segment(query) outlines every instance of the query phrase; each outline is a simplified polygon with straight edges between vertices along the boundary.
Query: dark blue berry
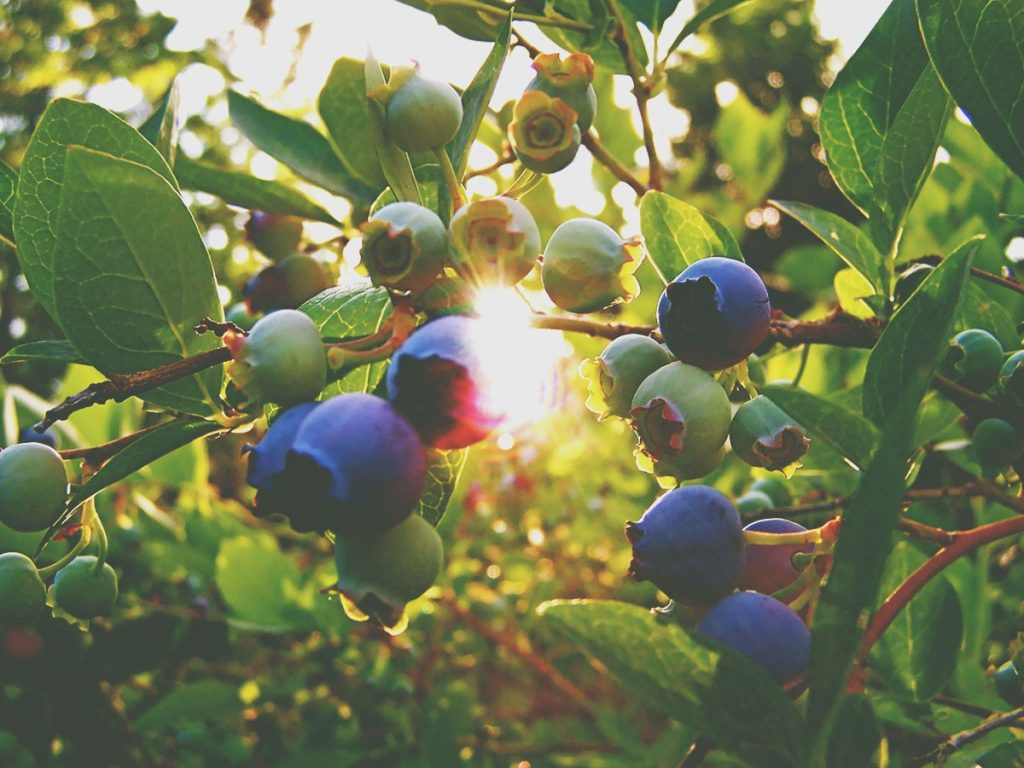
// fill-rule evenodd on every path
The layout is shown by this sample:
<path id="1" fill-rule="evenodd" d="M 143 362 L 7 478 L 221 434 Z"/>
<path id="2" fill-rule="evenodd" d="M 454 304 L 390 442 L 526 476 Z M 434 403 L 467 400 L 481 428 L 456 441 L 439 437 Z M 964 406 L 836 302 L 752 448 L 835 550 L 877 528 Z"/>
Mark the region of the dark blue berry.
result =
<path id="1" fill-rule="evenodd" d="M 745 656 L 760 666 L 778 683 L 782 683 L 803 673 L 809 665 L 810 651 L 810 634 L 808 628 L 795 612 L 775 598 L 755 592 L 746 591 L 733 594 L 718 603 L 708 611 L 696 626 L 697 634 L 721 644 Z"/>
<path id="2" fill-rule="evenodd" d="M 58 447 L 59 441 L 57 434 L 50 429 L 48 429 L 38 433 L 32 426 L 22 428 L 19 432 L 18 443 L 40 443 L 55 449 Z"/>
<path id="3" fill-rule="evenodd" d="M 477 332 L 474 319 L 454 315 L 439 318 L 420 327 L 396 352 L 388 369 L 386 381 L 388 395 L 396 408 L 413 423 L 425 443 L 441 450 L 466 447 L 482 440 L 496 428 L 502 418 L 499 405 L 488 400 L 485 372 L 478 349 Z"/>
<path id="4" fill-rule="evenodd" d="M 740 362 L 755 350 L 767 335 L 771 312 L 766 286 L 756 272 L 741 261 L 720 257 L 713 257 L 697 261 L 688 267 L 665 288 L 658 305 L 658 321 L 665 343 L 679 360 L 709 370 L 719 370 Z"/>
<path id="5" fill-rule="evenodd" d="M 688 605 L 703 606 L 711 605 L 734 590 L 743 564 L 744 544 L 739 515 L 727 497 L 711 487 L 695 485 L 675 489 L 659 497 L 636 523 L 627 523 L 626 534 L 633 546 L 633 558 L 630 565 L 630 574 L 638 579 L 651 581 L 672 599 Z"/>
<path id="6" fill-rule="evenodd" d="M 308 531 L 317 529 L 316 521 L 308 519 L 305 505 L 293 503 L 284 475 L 287 452 L 291 448 L 302 421 L 321 404 L 313 402 L 307 402 L 288 409 L 278 415 L 261 441 L 249 449 L 247 483 L 257 489 L 255 513 L 262 518 L 276 513 L 286 516 L 297 530 Z"/>

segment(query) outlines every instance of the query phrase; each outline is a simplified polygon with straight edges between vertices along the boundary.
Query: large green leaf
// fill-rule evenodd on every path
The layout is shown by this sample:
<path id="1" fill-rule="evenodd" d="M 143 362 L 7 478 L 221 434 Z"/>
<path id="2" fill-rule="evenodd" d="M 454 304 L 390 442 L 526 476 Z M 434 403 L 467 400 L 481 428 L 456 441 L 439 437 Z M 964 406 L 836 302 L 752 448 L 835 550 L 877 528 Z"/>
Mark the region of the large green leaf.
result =
<path id="1" fill-rule="evenodd" d="M 864 277 L 879 294 L 888 296 L 889 282 L 889 273 L 885 256 L 877 249 L 868 236 L 857 227 L 836 214 L 800 202 L 772 200 L 771 204 L 801 223 L 814 234 L 849 266 Z"/>
<path id="2" fill-rule="evenodd" d="M 672 14 L 680 3 L 680 0 L 621 0 L 623 6 L 629 9 L 639 22 L 656 34 L 660 31 L 665 22 Z M 732 0 L 732 4 L 736 4 L 736 0 Z"/>
<path id="3" fill-rule="evenodd" d="M 280 631 L 294 628 L 297 623 L 301 625 L 301 612 L 296 599 L 301 590 L 302 579 L 298 566 L 293 558 L 282 552 L 273 537 L 247 535 L 222 541 L 216 560 L 216 582 L 218 590 L 230 610 L 232 618 L 246 625 L 266 630 Z"/>
<path id="4" fill-rule="evenodd" d="M 1024 768 L 1024 742 L 1002 744 L 977 759 L 977 765 L 981 768 Z"/>
<path id="5" fill-rule="evenodd" d="M 867 467 L 878 441 L 879 433 L 874 424 L 862 416 L 836 403 L 792 386 L 782 385 L 767 385 L 758 390 L 775 403 L 805 429 L 812 438 L 826 444 L 861 468 Z"/>
<path id="6" fill-rule="evenodd" d="M 889 250 L 932 165 L 951 104 L 929 61 L 917 25 L 913 0 L 894 0 L 872 31 L 837 77 L 822 102 L 820 124 L 822 142 L 832 174 L 847 197 L 869 217 L 874 241 L 884 252 Z"/>
<path id="7" fill-rule="evenodd" d="M 276 181 L 260 179 L 247 174 L 219 168 L 210 164 L 180 157 L 175 164 L 175 172 L 183 187 L 206 192 L 221 198 L 226 202 L 253 210 L 257 210 L 337 224 L 336 219 L 327 211 L 301 193 Z"/>
<path id="8" fill-rule="evenodd" d="M 147 166 L 176 187 L 177 182 L 161 154 L 133 128 L 112 113 L 96 105 L 65 99 L 57 99 L 48 106 L 34 132 L 22 162 L 15 208 L 14 227 L 22 269 L 35 297 L 51 316 L 60 324 L 54 297 L 54 262 L 57 257 L 58 215 L 65 174 L 65 154 L 69 145 L 79 145 Z"/>
<path id="9" fill-rule="evenodd" d="M 428 455 L 427 476 L 427 484 L 416 511 L 436 527 L 440 522 L 446 510 L 468 457 L 468 449 L 447 451 L 433 451 Z"/>
<path id="10" fill-rule="evenodd" d="M 942 690 L 954 672 L 960 655 L 963 632 L 963 619 L 959 599 L 949 581 L 940 575 L 930 581 L 897 616 L 875 647 L 874 660 L 876 668 L 892 691 L 915 701 L 926 701 Z M 896 544 L 887 564 L 880 594 L 888 595 L 928 559 L 906 541 Z"/>
<path id="11" fill-rule="evenodd" d="M 166 160 L 170 166 L 174 167 L 180 129 L 180 122 L 178 114 L 180 98 L 177 80 L 173 80 L 169 87 L 152 113 L 143 124 L 139 126 L 139 133 L 152 143 Z"/>
<path id="12" fill-rule="evenodd" d="M 914 428 L 920 406 L 936 368 L 945 353 L 947 340 L 968 276 L 973 247 L 965 247 L 948 257 L 927 279 L 893 317 L 870 356 L 863 394 L 865 413 L 884 429 L 879 445 L 843 517 L 843 525 L 834 553 L 834 566 L 820 600 L 812 633 L 811 689 L 808 716 L 813 726 L 827 739 L 826 724 L 831 722 L 836 700 L 841 693 L 864 626 L 864 613 L 875 604 L 905 490 L 908 460 L 914 448 Z"/>
<path id="13" fill-rule="evenodd" d="M 664 193 L 654 191 L 645 193 L 640 203 L 640 224 L 645 245 L 652 262 L 665 282 L 669 282 L 692 263 L 708 257 L 719 256 L 742 260 L 742 255 L 737 241 L 726 227 L 714 218 L 701 212 L 692 206 Z"/>
<path id="14" fill-rule="evenodd" d="M 775 186 L 786 165 L 788 136 L 785 129 L 790 118 L 790 108 L 783 101 L 770 114 L 756 107 L 741 90 L 732 102 L 720 110 L 713 129 L 714 142 L 722 161 L 728 165 L 733 174 L 731 184 L 738 196 L 750 206 L 759 205 Z"/>
<path id="15" fill-rule="evenodd" d="M 192 723 L 207 721 L 221 721 L 240 718 L 243 707 L 237 686 L 210 679 L 182 685 L 173 690 L 133 720 L 133 727 L 141 733 L 177 728 Z"/>
<path id="16" fill-rule="evenodd" d="M 828 742 L 824 747 L 825 751 L 824 758 L 818 753 L 811 764 L 817 768 L 861 768 L 872 765 L 871 759 L 881 740 L 882 732 L 874 713 L 870 699 L 862 695 L 844 695 L 838 703 Z"/>
<path id="17" fill-rule="evenodd" d="M 989 145 L 1018 176 L 1024 178 L 1024 14 L 1018 0 L 918 0 L 917 7 L 920 26 L 928 53 L 942 81 L 962 110 L 969 115 L 974 126 Z"/>
<path id="18" fill-rule="evenodd" d="M 511 12 L 500 27 L 492 49 L 470 83 L 462 94 L 463 118 L 455 137 L 447 144 L 447 149 L 457 176 L 461 179 L 467 166 L 470 149 L 485 116 L 506 58 L 508 54 L 511 30 Z"/>
<path id="19" fill-rule="evenodd" d="M 14 239 L 13 221 L 14 217 L 14 207 L 18 181 L 18 172 L 0 160 L 0 238 L 12 243 Z"/>
<path id="20" fill-rule="evenodd" d="M 804 748 L 803 722 L 796 709 L 772 680 L 747 659 L 696 638 L 673 622 L 663 622 L 642 607 L 611 601 L 551 601 L 539 607 L 540 621 L 575 644 L 583 654 L 596 657 L 627 690 L 636 692 L 643 702 L 692 727 L 716 741 L 720 748 L 749 761 L 752 766 L 801 767 Z"/>
<path id="21" fill-rule="evenodd" d="M 386 183 L 375 148 L 370 121 L 370 108 L 366 95 L 366 82 L 363 61 L 342 57 L 335 62 L 319 95 L 317 105 L 335 152 L 350 173 L 375 189 L 382 189 Z"/>
<path id="22" fill-rule="evenodd" d="M 223 319 L 213 268 L 194 221 L 174 187 L 147 166 L 74 145 L 66 153 L 53 272 L 53 303 L 68 340 L 88 362 L 107 375 L 130 373 L 171 363 L 217 347 L 220 342 L 210 334 L 198 335 L 192 329 L 205 317 Z M 145 400 L 176 410 L 205 416 L 217 410 L 222 371 L 219 366 L 143 394 Z"/>
<path id="23" fill-rule="evenodd" d="M 735 8 L 751 0 L 711 0 L 702 6 L 700 10 L 691 17 L 673 40 L 664 53 L 665 58 L 671 53 L 688 37 L 706 24 L 726 14 Z M 642 4 L 646 0 L 633 0 Z"/>
<path id="24" fill-rule="evenodd" d="M 392 313 L 391 301 L 386 289 L 363 286 L 331 288 L 310 299 L 299 308 L 317 324 L 323 339 L 337 341 L 367 336 L 379 330 Z M 323 397 L 353 392 L 372 392 L 380 381 L 387 367 L 386 361 L 363 366 L 348 373 L 342 378 L 328 383 L 323 393 Z"/>
<path id="25" fill-rule="evenodd" d="M 235 91 L 228 91 L 229 114 L 233 122 L 255 146 L 279 160 L 305 179 L 330 191 L 351 199 L 367 202 L 375 197 L 377 185 L 358 180 L 343 166 L 327 138 L 308 123 L 270 110 L 255 101 Z"/>

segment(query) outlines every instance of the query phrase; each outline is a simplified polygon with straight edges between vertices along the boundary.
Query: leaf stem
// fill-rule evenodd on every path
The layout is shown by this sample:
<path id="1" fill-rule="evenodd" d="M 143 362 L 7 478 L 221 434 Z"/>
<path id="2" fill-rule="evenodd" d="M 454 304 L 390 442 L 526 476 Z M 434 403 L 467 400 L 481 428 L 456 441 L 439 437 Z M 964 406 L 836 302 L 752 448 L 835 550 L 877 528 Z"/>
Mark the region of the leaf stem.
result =
<path id="1" fill-rule="evenodd" d="M 970 269 L 971 275 L 978 278 L 992 283 L 1017 292 L 1018 293 L 1024 294 L 1024 284 L 1012 278 L 1002 276 L 974 267 Z"/>
<path id="2" fill-rule="evenodd" d="M 453 208 L 453 210 L 458 210 L 465 202 L 465 193 L 458 179 L 450 158 L 444 146 L 435 149 L 434 154 L 437 159 L 446 183 Z"/>
<path id="3" fill-rule="evenodd" d="M 41 578 L 45 579 L 54 574 L 70 562 L 88 546 L 92 539 L 92 527 L 88 525 L 82 525 L 79 539 L 76 543 L 67 553 L 58 560 L 53 563 L 38 570 Z"/>

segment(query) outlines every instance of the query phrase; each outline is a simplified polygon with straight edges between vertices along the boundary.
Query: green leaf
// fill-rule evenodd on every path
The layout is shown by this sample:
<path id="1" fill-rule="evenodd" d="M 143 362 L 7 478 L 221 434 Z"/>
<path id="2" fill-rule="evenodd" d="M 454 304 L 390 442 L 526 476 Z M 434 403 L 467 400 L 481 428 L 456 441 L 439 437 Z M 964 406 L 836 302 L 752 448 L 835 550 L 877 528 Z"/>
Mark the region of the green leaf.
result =
<path id="1" fill-rule="evenodd" d="M 65 154 L 69 145 L 79 145 L 147 166 L 165 179 L 174 189 L 178 186 L 169 167 L 157 150 L 133 128 L 112 113 L 96 105 L 58 98 L 48 106 L 34 132 L 22 162 L 15 208 L 14 227 L 22 270 L 35 296 L 47 312 L 60 324 L 54 297 L 54 262 L 57 257 L 58 215 L 65 173 Z"/>
<path id="2" fill-rule="evenodd" d="M 737 7 L 751 1 L 749 0 L 712 0 L 706 4 L 687 22 L 664 52 L 665 59 L 688 37 L 706 24 L 726 14 Z"/>
<path id="3" fill-rule="evenodd" d="M 655 34 L 661 30 L 665 21 L 673 14 L 681 0 L 621 0 L 622 5 L 630 10 L 639 22 L 644 25 Z M 733 0 L 734 5 L 737 0 Z"/>
<path id="4" fill-rule="evenodd" d="M 366 96 L 367 88 L 364 62 L 349 58 L 341 58 L 335 62 L 318 97 L 317 106 L 335 152 L 350 173 L 374 189 L 381 189 L 387 184 L 377 154 L 371 126 L 370 104 Z"/>
<path id="5" fill-rule="evenodd" d="M 829 166 L 842 192 L 869 217 L 875 245 L 887 252 L 897 237 L 905 216 L 930 171 L 950 108 L 950 101 L 931 66 L 918 29 L 913 0 L 894 0 L 869 35 L 840 73 L 822 101 L 820 124 L 821 137 Z"/>
<path id="6" fill-rule="evenodd" d="M 447 451 L 433 451 L 428 455 L 427 478 L 426 487 L 416 511 L 436 527 L 440 522 L 446 510 L 468 457 L 468 449 Z"/>
<path id="7" fill-rule="evenodd" d="M 943 83 L 962 110 L 970 116 L 972 123 L 988 144 L 1018 176 L 1024 178 L 1024 15 L 1017 0 L 989 0 L 985 2 L 972 2 L 940 0 L 918 0 L 917 8 L 920 27 L 929 56 Z"/>
<path id="8" fill-rule="evenodd" d="M 0 238 L 13 244 L 14 240 L 14 232 L 13 227 L 15 198 L 18 181 L 18 172 L 0 160 Z"/>
<path id="9" fill-rule="evenodd" d="M 1024 768 L 1024 743 L 1020 742 L 1002 744 L 988 752 L 977 760 L 977 765 L 981 768 Z"/>
<path id="10" fill-rule="evenodd" d="M 386 84 L 381 66 L 372 55 L 368 55 L 364 63 L 364 92 L 359 98 L 367 104 L 368 124 L 372 141 L 384 177 L 398 200 L 420 203 L 420 197 L 409 155 L 400 149 L 391 141 L 386 132 L 383 106 L 368 95 Z"/>
<path id="11" fill-rule="evenodd" d="M 750 760 L 752 765 L 781 767 L 802 765 L 804 747 L 802 718 L 780 688 L 761 670 L 745 658 L 697 639 L 673 622 L 665 622 L 641 607 L 618 602 L 592 600 L 556 601 L 545 603 L 538 610 L 539 620 L 577 646 L 584 655 L 596 657 L 625 688 L 636 693 L 641 700 L 713 739 L 722 750 Z"/>
<path id="12" fill-rule="evenodd" d="M 981 328 L 988 331 L 994 335 L 1007 350 L 1017 347 L 1019 343 L 1019 338 L 1013 318 L 1004 306 L 998 302 L 974 280 L 968 284 L 966 297 L 963 303 L 957 329 Z"/>
<path id="13" fill-rule="evenodd" d="M 960 655 L 963 632 L 963 619 L 958 596 L 948 580 L 941 575 L 932 579 L 900 612 L 877 644 L 873 655 L 876 668 L 892 692 L 916 701 L 926 701 L 942 690 L 953 674 Z M 888 561 L 880 594 L 889 595 L 928 559 L 906 541 L 896 545 Z"/>
<path id="14" fill-rule="evenodd" d="M 255 146 L 278 160 L 309 181 L 327 190 L 351 199 L 366 202 L 373 199 L 377 185 L 357 180 L 342 164 L 328 140 L 310 124 L 267 109 L 254 100 L 232 90 L 228 92 L 229 113 L 232 121 Z"/>
<path id="15" fill-rule="evenodd" d="M 494 8 L 493 16 L 477 9 L 439 3 L 434 0 L 397 0 L 403 4 L 431 14 L 439 24 L 446 27 L 462 37 L 483 42 L 493 42 L 500 23 L 507 12 L 506 8 Z"/>
<path id="16" fill-rule="evenodd" d="M 779 201 L 771 200 L 771 204 L 799 222 L 815 235 L 850 267 L 866 278 L 879 294 L 888 295 L 889 274 L 885 256 L 877 249 L 868 236 L 857 227 L 836 214 L 806 204 L 793 201 Z"/>
<path id="17" fill-rule="evenodd" d="M 826 768 L 861 768 L 872 765 L 872 758 L 881 741 L 882 732 L 874 713 L 870 699 L 861 695 L 844 695 L 839 701 L 834 718 L 834 722 L 826 748 L 827 752 L 824 760 L 812 761 L 812 765 L 820 765 Z"/>
<path id="18" fill-rule="evenodd" d="M 732 102 L 722 108 L 714 124 L 713 139 L 723 162 L 727 164 L 734 174 L 730 185 L 736 188 L 738 197 L 751 206 L 759 205 L 775 186 L 784 169 L 787 158 L 787 139 L 786 127 L 790 117 L 790 107 L 783 101 L 769 114 L 756 107 L 741 90 Z"/>
<path id="19" fill-rule="evenodd" d="M 946 353 L 951 324 L 965 290 L 965 281 L 961 276 L 968 274 L 969 263 L 982 240 L 975 238 L 957 248 L 924 282 L 905 304 L 895 313 L 869 357 L 864 383 L 863 398 L 865 415 L 878 425 L 884 427 L 893 415 L 906 410 L 911 406 L 916 410 L 936 369 Z"/>
<path id="20" fill-rule="evenodd" d="M 174 167 L 180 129 L 178 114 L 179 104 L 179 88 L 176 80 L 174 80 L 159 102 L 155 110 L 139 128 L 139 132 L 155 146 L 171 167 Z"/>
<path id="21" fill-rule="evenodd" d="M 878 442 L 879 433 L 874 424 L 862 416 L 838 404 L 795 387 L 783 385 L 767 385 L 759 388 L 759 392 L 771 400 L 803 427 L 812 438 L 829 446 L 861 468 L 867 466 Z"/>
<path id="22" fill-rule="evenodd" d="M 226 540 L 221 545 L 216 560 L 215 580 L 218 590 L 231 612 L 232 617 L 245 624 L 276 631 L 293 628 L 298 610 L 295 599 L 301 592 L 301 575 L 295 561 L 280 550 L 275 539 L 271 537 L 246 535 Z"/>
<path id="23" fill-rule="evenodd" d="M 644 69 L 648 63 L 648 54 L 633 11 L 620 0 L 556 0 L 547 7 L 564 18 L 587 24 L 592 28 L 588 31 L 578 31 L 539 23 L 544 34 L 559 46 L 568 51 L 588 53 L 599 67 L 611 72 L 623 74 L 629 71 L 618 46 L 611 36 L 616 27 L 615 18 L 608 7 L 614 2 L 618 7 L 618 12 L 623 18 L 627 45 L 639 68 Z"/>
<path id="24" fill-rule="evenodd" d="M 178 686 L 132 721 L 134 729 L 140 732 L 162 731 L 201 721 L 221 721 L 240 717 L 243 707 L 237 686 L 213 680 L 203 680 Z"/>
<path id="25" fill-rule="evenodd" d="M 364 286 L 330 288 L 307 301 L 299 309 L 310 317 L 317 325 L 323 338 L 332 341 L 339 341 L 367 336 L 378 331 L 391 315 L 393 309 L 387 289 Z M 361 367 L 349 372 L 342 378 L 328 383 L 323 393 L 323 397 L 353 392 L 372 392 L 380 382 L 387 367 L 387 361 L 382 361 Z"/>
<path id="26" fill-rule="evenodd" d="M 198 439 L 225 429 L 217 423 L 200 419 L 185 418 L 171 421 L 136 439 L 112 457 L 83 485 L 74 492 L 68 502 L 65 513 L 51 526 L 44 537 L 40 549 L 59 528 L 63 526 L 78 507 L 104 489 L 120 481 L 158 459 Z"/>
<path id="27" fill-rule="evenodd" d="M 809 719 L 821 742 L 829 738 L 825 725 L 830 722 L 863 630 L 864 613 L 875 604 L 905 490 L 908 461 L 914 449 L 913 435 L 919 409 L 936 368 L 944 354 L 951 326 L 963 293 L 974 249 L 972 245 L 957 250 L 937 267 L 893 317 L 869 358 L 863 394 L 865 413 L 884 429 L 879 445 L 847 507 L 834 553 L 834 565 L 820 600 L 812 632 Z"/>
<path id="28" fill-rule="evenodd" d="M 66 153 L 63 190 L 57 223 L 57 256 L 53 264 L 54 306 L 67 339 L 89 363 L 106 375 L 131 373 L 177 361 L 220 346 L 211 334 L 198 335 L 192 329 L 206 316 L 220 321 L 223 316 L 212 265 L 193 218 L 173 187 L 149 167 L 74 145 Z M 201 416 L 217 411 L 222 369 L 218 366 L 143 394 L 144 399 L 164 407 Z"/>
<path id="29" fill-rule="evenodd" d="M 447 144 L 446 148 L 458 178 L 461 179 L 465 172 L 471 147 L 486 113 L 509 50 L 512 16 L 510 12 L 500 27 L 492 49 L 469 85 L 462 94 L 463 118 L 455 137 Z"/>
<path id="30" fill-rule="evenodd" d="M 701 212 L 692 206 L 664 193 L 653 191 L 645 193 L 640 203 L 640 225 L 646 249 L 656 269 L 666 283 L 672 280 L 689 265 L 701 259 L 718 255 L 743 261 L 738 243 L 728 229 L 714 218 Z"/>
<path id="31" fill-rule="evenodd" d="M 175 171 L 183 187 L 210 193 L 233 205 L 283 215 L 292 215 L 311 220 L 337 224 L 337 220 L 327 211 L 301 193 L 276 181 L 260 179 L 246 174 L 219 168 L 209 164 L 180 157 L 176 162 Z"/>
<path id="32" fill-rule="evenodd" d="M 71 343 L 65 340 L 42 340 L 40 341 L 30 342 L 16 346 L 0 357 L 0 365 L 24 362 L 42 361 L 84 365 L 85 361 Z"/>

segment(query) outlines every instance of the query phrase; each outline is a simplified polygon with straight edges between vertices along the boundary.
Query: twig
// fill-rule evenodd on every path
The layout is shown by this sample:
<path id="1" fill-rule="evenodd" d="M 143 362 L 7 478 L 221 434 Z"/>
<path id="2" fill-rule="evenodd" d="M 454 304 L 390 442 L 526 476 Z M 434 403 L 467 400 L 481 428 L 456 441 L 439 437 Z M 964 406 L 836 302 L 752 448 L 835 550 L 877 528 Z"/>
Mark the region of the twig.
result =
<path id="1" fill-rule="evenodd" d="M 1014 279 L 991 273 L 976 267 L 971 267 L 970 271 L 971 275 L 978 278 L 1009 289 L 1019 293 L 1024 294 L 1024 284 Z"/>
<path id="2" fill-rule="evenodd" d="M 219 347 L 203 353 L 155 368 L 124 375 L 113 375 L 107 380 L 93 384 L 66 399 L 45 413 L 40 425 L 44 429 L 57 421 L 65 420 L 76 411 L 112 400 L 120 402 L 131 396 L 145 392 L 231 360 L 231 352 L 225 347 Z"/>
<path id="3" fill-rule="evenodd" d="M 582 143 L 591 153 L 595 161 L 604 166 L 612 175 L 632 188 L 638 196 L 643 196 L 647 190 L 646 186 L 626 167 L 614 157 L 600 141 L 593 129 L 592 129 L 583 134 Z"/>
<path id="4" fill-rule="evenodd" d="M 458 619 L 489 641 L 507 650 L 537 674 L 544 683 L 552 686 L 588 714 L 592 715 L 590 697 L 556 669 L 550 663 L 512 635 L 504 632 L 499 632 L 471 612 L 462 607 L 451 593 L 445 593 L 441 601 L 455 614 Z"/>
<path id="5" fill-rule="evenodd" d="M 489 175 L 504 166 L 516 162 L 516 156 L 510 149 L 506 149 L 505 153 L 492 164 L 468 171 L 464 176 L 464 180 L 467 181 L 476 177 Z"/>
<path id="6" fill-rule="evenodd" d="M 942 765 L 947 758 L 959 749 L 983 737 L 992 731 L 1005 726 L 1019 725 L 1018 721 L 1024 716 L 1024 706 L 1006 712 L 993 714 L 973 728 L 964 730 L 954 734 L 936 748 L 933 753 L 937 759 L 937 764 Z"/>
<path id="7" fill-rule="evenodd" d="M 213 320 L 212 318 L 206 317 L 193 328 L 194 333 L 201 335 L 207 332 L 211 332 L 218 337 L 223 337 L 227 332 L 232 332 L 245 337 L 249 333 L 232 321 L 221 322 Z"/>

